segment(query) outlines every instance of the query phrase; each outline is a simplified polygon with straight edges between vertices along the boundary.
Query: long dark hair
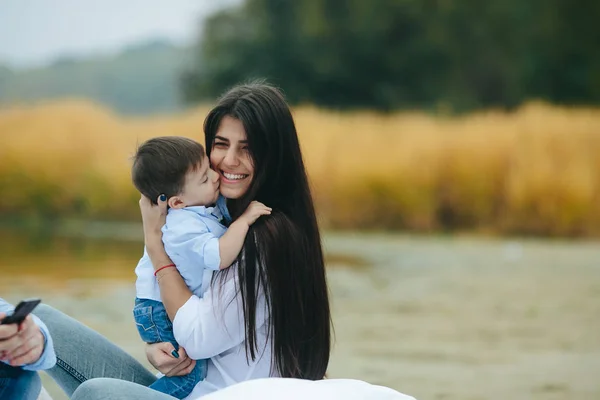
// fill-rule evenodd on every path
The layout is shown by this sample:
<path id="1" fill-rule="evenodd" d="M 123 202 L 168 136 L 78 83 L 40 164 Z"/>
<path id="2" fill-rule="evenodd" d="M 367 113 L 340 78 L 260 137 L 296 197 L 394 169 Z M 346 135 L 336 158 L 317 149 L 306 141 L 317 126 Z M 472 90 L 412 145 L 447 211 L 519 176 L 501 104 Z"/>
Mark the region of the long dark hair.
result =
<path id="1" fill-rule="evenodd" d="M 274 367 L 280 376 L 316 380 L 324 377 L 329 361 L 331 341 L 330 309 L 321 241 L 311 194 L 292 114 L 281 92 L 270 85 L 259 81 L 237 86 L 225 93 L 208 115 L 204 123 L 206 149 L 209 156 L 221 121 L 224 116 L 230 116 L 241 121 L 244 127 L 254 168 L 254 178 L 246 193 L 239 199 L 227 200 L 234 220 L 243 212 L 252 200 L 260 201 L 273 209 L 271 216 L 259 218 L 251 227 L 237 262 L 238 282 L 244 313 L 247 356 L 254 360 L 258 349 L 255 321 L 258 291 L 264 290 L 269 318 L 268 335 L 272 338 Z"/>

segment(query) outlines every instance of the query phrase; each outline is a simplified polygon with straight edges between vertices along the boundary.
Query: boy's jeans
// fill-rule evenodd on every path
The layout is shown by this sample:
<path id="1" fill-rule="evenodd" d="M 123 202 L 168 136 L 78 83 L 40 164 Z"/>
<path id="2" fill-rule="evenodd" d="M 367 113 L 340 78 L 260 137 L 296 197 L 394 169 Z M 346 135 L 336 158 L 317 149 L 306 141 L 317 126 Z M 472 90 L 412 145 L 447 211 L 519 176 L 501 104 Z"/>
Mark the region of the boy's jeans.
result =
<path id="1" fill-rule="evenodd" d="M 163 304 L 157 301 L 146 299 L 136 299 L 133 313 L 137 328 L 143 341 L 147 343 L 168 342 L 172 343 L 176 350 L 179 350 L 179 346 L 174 337 L 172 323 L 168 317 Z M 187 397 L 192 391 L 197 383 L 205 379 L 207 367 L 207 360 L 197 360 L 196 365 L 190 374 L 183 376 L 168 377 L 164 376 L 149 386 L 153 389 L 180 399 Z"/>

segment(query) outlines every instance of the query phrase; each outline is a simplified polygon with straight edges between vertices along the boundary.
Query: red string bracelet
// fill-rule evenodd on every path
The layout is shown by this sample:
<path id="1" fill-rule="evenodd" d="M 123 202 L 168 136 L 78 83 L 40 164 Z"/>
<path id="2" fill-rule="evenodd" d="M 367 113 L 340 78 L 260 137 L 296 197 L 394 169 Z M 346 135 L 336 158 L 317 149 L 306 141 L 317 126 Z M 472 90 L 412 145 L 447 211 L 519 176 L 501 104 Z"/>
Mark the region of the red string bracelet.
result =
<path id="1" fill-rule="evenodd" d="M 157 273 L 164 269 L 171 267 L 176 267 L 176 265 L 174 264 L 170 264 L 163 266 L 158 269 L 154 272 L 154 276 L 157 276 Z"/>

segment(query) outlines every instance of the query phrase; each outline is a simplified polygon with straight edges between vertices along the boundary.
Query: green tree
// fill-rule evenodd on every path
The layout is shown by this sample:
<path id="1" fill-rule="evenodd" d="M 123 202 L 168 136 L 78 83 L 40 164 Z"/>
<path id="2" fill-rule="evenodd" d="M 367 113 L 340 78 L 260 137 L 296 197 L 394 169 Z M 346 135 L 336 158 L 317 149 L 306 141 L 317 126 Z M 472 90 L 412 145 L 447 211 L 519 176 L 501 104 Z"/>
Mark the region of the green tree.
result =
<path id="1" fill-rule="evenodd" d="M 336 108 L 365 107 L 386 110 L 415 107 L 433 109 L 443 106 L 458 111 L 490 106 L 513 107 L 531 97 L 541 97 L 555 102 L 578 103 L 600 103 L 600 54 L 594 49 L 600 38 L 596 22 L 600 17 L 600 3 L 590 0 L 580 0 L 575 4 L 566 0 L 532 0 L 528 2 L 513 0 L 302 0 L 247 0 L 243 5 L 215 14 L 206 24 L 202 42 L 196 47 L 203 63 L 183 75 L 182 83 L 185 99 L 191 102 L 216 96 L 233 84 L 253 77 L 266 77 L 284 88 L 290 100 L 295 103 L 307 102 Z"/>

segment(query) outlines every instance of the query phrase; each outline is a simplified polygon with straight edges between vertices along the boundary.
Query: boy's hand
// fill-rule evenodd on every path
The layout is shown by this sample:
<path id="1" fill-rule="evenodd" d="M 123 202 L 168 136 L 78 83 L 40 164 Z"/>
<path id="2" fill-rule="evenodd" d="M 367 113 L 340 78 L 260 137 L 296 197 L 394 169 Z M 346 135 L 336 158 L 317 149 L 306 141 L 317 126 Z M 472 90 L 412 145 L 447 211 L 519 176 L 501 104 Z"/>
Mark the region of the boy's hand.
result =
<path id="1" fill-rule="evenodd" d="M 271 208 L 264 205 L 264 204 L 257 201 L 252 201 L 244 213 L 240 217 L 241 221 L 242 220 L 250 226 L 261 216 L 266 215 L 270 215 L 272 210 Z"/>

